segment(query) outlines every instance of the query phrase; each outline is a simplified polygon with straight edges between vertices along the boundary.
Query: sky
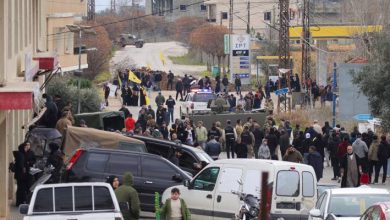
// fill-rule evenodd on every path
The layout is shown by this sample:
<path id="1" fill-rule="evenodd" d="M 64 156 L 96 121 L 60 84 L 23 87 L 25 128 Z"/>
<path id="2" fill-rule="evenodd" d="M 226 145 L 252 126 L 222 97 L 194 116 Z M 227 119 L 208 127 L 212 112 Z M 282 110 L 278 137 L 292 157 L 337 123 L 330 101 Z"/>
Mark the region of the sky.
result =
<path id="1" fill-rule="evenodd" d="M 98 12 L 104 10 L 108 8 L 110 8 L 111 0 L 95 0 L 95 11 Z M 139 4 L 143 5 L 143 3 L 141 3 L 145 1 L 141 0 L 140 2 L 142 2 Z M 122 0 L 117 0 L 115 1 L 119 2 Z M 130 0 L 127 1 L 131 2 Z"/>

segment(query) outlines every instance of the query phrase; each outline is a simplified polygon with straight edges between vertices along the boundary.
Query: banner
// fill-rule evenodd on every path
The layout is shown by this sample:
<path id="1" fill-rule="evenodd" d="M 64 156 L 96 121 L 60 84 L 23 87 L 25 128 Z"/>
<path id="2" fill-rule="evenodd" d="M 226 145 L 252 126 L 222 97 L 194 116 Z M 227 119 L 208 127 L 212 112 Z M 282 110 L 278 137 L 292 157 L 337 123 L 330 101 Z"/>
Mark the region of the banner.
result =
<path id="1" fill-rule="evenodd" d="M 108 86 L 110 89 L 109 97 L 115 97 L 115 93 L 117 89 L 117 86 L 110 83 L 108 83 Z"/>
<path id="2" fill-rule="evenodd" d="M 141 80 L 131 71 L 129 71 L 129 79 L 128 77 L 129 80 L 138 84 L 141 84 Z"/>

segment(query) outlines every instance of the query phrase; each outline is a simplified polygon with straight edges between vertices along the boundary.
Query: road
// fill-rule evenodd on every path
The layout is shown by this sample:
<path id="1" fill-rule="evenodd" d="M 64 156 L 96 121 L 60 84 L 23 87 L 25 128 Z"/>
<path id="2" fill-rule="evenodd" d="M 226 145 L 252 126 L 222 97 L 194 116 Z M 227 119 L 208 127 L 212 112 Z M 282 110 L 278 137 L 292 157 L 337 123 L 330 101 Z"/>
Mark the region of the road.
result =
<path id="1" fill-rule="evenodd" d="M 176 42 L 160 42 L 156 43 L 147 43 L 141 48 L 136 48 L 133 46 L 127 46 L 117 51 L 111 61 L 111 66 L 115 67 L 119 63 L 125 62 L 129 67 L 131 65 L 135 67 L 149 67 L 153 70 L 160 70 L 168 72 L 170 70 L 176 75 L 184 76 L 184 74 L 196 74 L 206 70 L 206 66 L 197 66 L 181 65 L 173 64 L 171 60 L 169 60 L 168 56 L 181 56 L 187 53 L 188 49 L 180 43 Z M 164 64 L 162 60 L 165 60 Z"/>

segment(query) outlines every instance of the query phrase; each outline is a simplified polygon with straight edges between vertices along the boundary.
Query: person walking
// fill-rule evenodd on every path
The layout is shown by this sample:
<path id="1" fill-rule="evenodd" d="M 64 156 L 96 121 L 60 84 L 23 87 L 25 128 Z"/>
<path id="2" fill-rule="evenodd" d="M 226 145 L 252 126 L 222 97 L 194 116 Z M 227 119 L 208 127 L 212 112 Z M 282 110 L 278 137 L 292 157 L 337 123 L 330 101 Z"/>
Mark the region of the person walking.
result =
<path id="1" fill-rule="evenodd" d="M 176 102 L 178 98 L 179 93 L 180 95 L 180 101 L 184 100 L 183 99 L 183 91 L 184 87 L 183 83 L 181 79 L 179 79 L 176 83 L 175 87 L 176 89 Z"/>
<path id="2" fill-rule="evenodd" d="M 235 142 L 237 138 L 237 134 L 235 128 L 231 125 L 231 121 L 227 119 L 226 124 L 227 124 L 224 130 L 225 132 L 226 150 L 228 159 L 233 158 L 234 158 L 235 148 Z M 230 154 L 231 151 L 231 156 Z"/>
<path id="3" fill-rule="evenodd" d="M 378 155 L 378 151 L 380 143 L 377 135 L 374 135 L 373 137 L 373 141 L 369 149 L 368 156 L 368 167 L 369 165 L 368 171 L 370 182 L 374 183 L 375 182 L 372 178 L 373 170 L 374 172 L 374 169 L 376 173 L 376 168 L 378 166 L 379 160 Z M 376 174 L 375 172 L 375 176 L 374 176 L 375 178 Z M 378 176 L 379 178 L 379 173 Z"/>
<path id="4" fill-rule="evenodd" d="M 202 121 L 198 121 L 195 130 L 195 136 L 197 143 L 203 148 L 201 149 L 205 149 L 207 140 L 207 133 L 208 135 L 207 129 L 203 126 L 203 122 Z"/>
<path id="5" fill-rule="evenodd" d="M 235 80 L 235 86 L 237 96 L 239 94 L 241 94 L 241 80 L 237 74 Z"/>
<path id="6" fill-rule="evenodd" d="M 247 158 L 248 152 L 247 146 L 241 142 L 241 138 L 239 137 L 238 137 L 236 143 L 236 152 L 237 158 Z"/>
<path id="7" fill-rule="evenodd" d="M 109 105 L 108 100 L 108 99 L 110 92 L 110 86 L 109 88 L 108 83 L 105 83 L 103 87 L 105 101 L 105 105 L 107 106 Z"/>
<path id="8" fill-rule="evenodd" d="M 166 100 L 165 104 L 167 105 L 168 109 L 168 117 L 169 115 L 168 121 L 170 120 L 172 124 L 174 121 L 174 107 L 176 104 L 175 100 L 173 99 L 171 95 L 168 96 L 170 97 Z"/>
<path id="9" fill-rule="evenodd" d="M 252 132 L 255 138 L 254 148 L 255 158 L 258 158 L 258 152 L 259 148 L 262 143 L 263 140 L 265 136 L 263 131 L 258 123 L 254 123 L 254 130 Z"/>
<path id="10" fill-rule="evenodd" d="M 264 138 L 262 141 L 262 143 L 258 149 L 258 151 L 256 151 L 257 157 L 259 159 L 271 159 L 270 149 L 269 148 L 267 143 L 267 139 Z"/>
<path id="11" fill-rule="evenodd" d="M 156 96 L 155 101 L 158 107 L 162 105 L 164 105 L 165 101 L 165 97 L 161 94 L 161 90 L 158 94 L 158 96 Z"/>
<path id="12" fill-rule="evenodd" d="M 384 184 L 386 180 L 387 172 L 387 161 L 390 155 L 390 151 L 388 142 L 386 140 L 386 136 L 384 135 L 381 136 L 381 141 L 378 147 L 378 151 L 377 154 L 378 158 L 378 162 L 375 168 L 375 183 L 378 183 L 379 175 L 379 173 L 382 167 L 383 167 L 383 171 L 382 184 Z"/>
<path id="13" fill-rule="evenodd" d="M 338 148 L 339 145 L 341 141 L 339 136 L 338 136 L 336 132 L 333 132 L 330 137 L 328 141 L 327 148 L 329 152 L 330 156 L 331 163 L 333 170 L 334 178 L 333 176 L 332 180 L 338 180 L 340 176 L 340 171 L 339 158 L 337 154 Z"/>
<path id="14" fill-rule="evenodd" d="M 167 199 L 164 204 L 162 208 L 158 210 L 160 211 L 162 216 L 165 216 L 164 220 L 191 220 L 191 215 L 189 210 L 185 202 L 181 197 L 180 199 L 180 190 L 176 187 L 171 189 L 171 195 L 170 199 Z"/>
<path id="15" fill-rule="evenodd" d="M 317 180 L 317 183 L 323 176 L 323 158 L 321 154 L 317 151 L 315 146 L 310 146 L 309 148 L 309 152 L 307 158 L 307 164 L 312 166 L 315 172 Z"/>
<path id="16" fill-rule="evenodd" d="M 217 143 L 215 136 L 213 135 L 210 136 L 210 141 L 206 144 L 205 151 L 212 159 L 217 160 L 218 160 L 219 156 L 221 152 L 221 145 L 218 141 Z"/>
<path id="17" fill-rule="evenodd" d="M 119 186 L 115 191 L 115 194 L 119 203 L 122 204 L 127 204 L 123 206 L 127 207 L 125 209 L 121 208 L 122 215 L 124 219 L 125 220 L 136 220 L 140 218 L 140 203 L 137 191 L 133 188 L 133 176 L 130 172 L 126 172 L 123 177 L 123 185 Z"/>
<path id="18" fill-rule="evenodd" d="M 341 183 L 341 188 L 350 187 L 356 187 L 360 186 L 360 176 L 362 172 L 362 168 L 359 159 L 359 157 L 354 153 L 353 148 L 350 144 L 347 148 L 347 154 L 345 154 L 341 161 L 341 168 L 340 173 L 342 178 Z"/>
<path id="19" fill-rule="evenodd" d="M 167 76 L 168 80 L 167 86 L 167 90 L 172 90 L 173 85 L 174 75 L 171 71 L 170 69 L 169 72 Z"/>
<path id="20" fill-rule="evenodd" d="M 365 142 L 361 139 L 362 137 L 363 136 L 359 133 L 358 133 L 355 140 L 352 145 L 353 149 L 353 152 L 359 157 L 359 161 L 361 164 L 363 172 L 367 172 L 367 159 L 366 155 L 368 152 L 368 148 Z"/>
<path id="21" fill-rule="evenodd" d="M 225 74 L 222 80 L 223 90 L 221 90 L 225 93 L 226 93 L 230 90 L 228 88 L 229 84 L 229 81 L 226 74 Z"/>
<path id="22" fill-rule="evenodd" d="M 271 159 L 277 160 L 276 151 L 276 150 L 278 143 L 277 137 L 275 133 L 275 128 L 273 127 L 271 127 L 269 132 L 267 136 L 266 137 L 267 141 L 270 151 L 271 155 Z"/>

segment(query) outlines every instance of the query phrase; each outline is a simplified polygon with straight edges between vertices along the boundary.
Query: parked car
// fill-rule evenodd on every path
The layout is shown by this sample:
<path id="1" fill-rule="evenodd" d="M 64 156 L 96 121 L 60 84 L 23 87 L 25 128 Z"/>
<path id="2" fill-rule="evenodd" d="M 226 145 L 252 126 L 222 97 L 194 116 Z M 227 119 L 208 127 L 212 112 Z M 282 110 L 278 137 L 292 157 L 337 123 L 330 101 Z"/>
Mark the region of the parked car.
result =
<path id="1" fill-rule="evenodd" d="M 205 220 L 234 219 L 235 213 L 242 204 L 240 197 L 232 193 L 239 191 L 243 193 L 259 196 L 261 191 L 261 176 L 263 172 L 268 172 L 267 205 L 267 213 L 271 219 L 307 219 L 309 210 L 314 207 L 317 197 L 317 182 L 315 173 L 312 167 L 304 164 L 295 163 L 280 161 L 247 159 L 225 159 L 218 160 L 210 164 L 191 180 L 184 181 L 184 185 L 176 186 L 181 191 L 181 196 L 185 201 L 192 214 L 190 219 L 197 220 Z M 170 195 L 172 187 L 165 190 L 161 200 L 165 201 Z"/>
<path id="2" fill-rule="evenodd" d="M 159 155 L 169 160 L 172 157 L 176 150 L 180 150 L 182 152 L 182 156 L 179 159 L 179 167 L 184 170 L 194 175 L 198 173 L 202 169 L 199 169 L 198 164 L 202 164 L 203 161 L 206 165 L 214 161 L 207 153 L 202 150 L 187 145 L 181 144 L 171 141 L 154 138 L 136 135 L 132 135 L 129 137 L 143 141 L 146 145 L 148 153 Z"/>
<path id="3" fill-rule="evenodd" d="M 35 188 L 30 204 L 24 204 L 20 205 L 19 210 L 21 214 L 25 215 L 23 220 L 67 220 L 71 219 L 86 220 L 90 219 L 99 220 L 123 220 L 119 205 L 112 187 L 106 183 L 90 183 L 74 183 L 56 184 L 40 185 Z"/>
<path id="4" fill-rule="evenodd" d="M 347 218 L 352 220 L 354 219 L 358 220 L 367 208 L 368 207 L 376 203 L 386 201 L 390 201 L 390 192 L 386 189 L 371 188 L 366 186 L 355 188 L 343 188 L 327 189 L 319 198 L 317 202 L 315 207 L 309 213 L 309 220 L 324 220 L 328 218 L 328 215 L 333 214 L 336 219 L 343 219 Z"/>
<path id="5" fill-rule="evenodd" d="M 326 191 L 325 190 L 329 189 L 338 188 L 339 188 L 339 185 L 329 184 L 317 184 L 317 195 L 318 197 L 321 196 L 322 193 Z"/>
<path id="6" fill-rule="evenodd" d="M 88 182 L 105 181 L 109 175 L 114 175 L 118 176 L 121 182 L 124 172 L 131 172 L 134 177 L 134 187 L 139 194 L 142 211 L 155 211 L 154 202 L 156 192 L 162 193 L 165 189 L 171 186 L 179 184 L 185 180 L 189 180 L 191 176 L 164 158 L 153 154 L 139 152 L 135 152 L 120 150 L 91 148 L 85 150 L 79 149 L 70 160 L 64 175 L 65 182 Z"/>
<path id="7" fill-rule="evenodd" d="M 366 210 L 361 217 L 360 220 L 386 220 L 390 219 L 390 202 L 381 202 L 373 205 Z"/>

